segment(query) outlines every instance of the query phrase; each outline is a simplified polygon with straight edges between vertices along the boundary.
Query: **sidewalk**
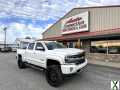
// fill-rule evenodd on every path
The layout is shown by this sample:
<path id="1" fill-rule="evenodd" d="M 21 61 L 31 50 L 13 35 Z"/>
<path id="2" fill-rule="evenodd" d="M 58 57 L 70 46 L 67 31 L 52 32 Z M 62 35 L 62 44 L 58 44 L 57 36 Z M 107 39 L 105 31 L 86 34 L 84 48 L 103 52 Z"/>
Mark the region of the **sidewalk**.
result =
<path id="1" fill-rule="evenodd" d="M 111 67 L 115 68 L 119 68 L 120 70 L 120 63 L 111 62 L 107 62 L 94 60 L 88 60 L 88 63 L 91 64 L 99 65 Z"/>

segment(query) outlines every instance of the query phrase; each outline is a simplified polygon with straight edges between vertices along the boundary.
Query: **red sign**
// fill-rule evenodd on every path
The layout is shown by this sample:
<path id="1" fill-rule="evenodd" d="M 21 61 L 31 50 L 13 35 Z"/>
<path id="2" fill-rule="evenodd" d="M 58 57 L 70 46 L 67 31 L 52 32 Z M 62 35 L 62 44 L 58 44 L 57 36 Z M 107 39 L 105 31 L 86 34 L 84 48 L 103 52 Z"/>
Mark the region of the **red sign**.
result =
<path id="1" fill-rule="evenodd" d="M 77 32 L 88 31 L 88 12 L 84 12 L 86 13 L 79 14 L 66 19 L 62 20 L 62 34 L 72 33 Z"/>

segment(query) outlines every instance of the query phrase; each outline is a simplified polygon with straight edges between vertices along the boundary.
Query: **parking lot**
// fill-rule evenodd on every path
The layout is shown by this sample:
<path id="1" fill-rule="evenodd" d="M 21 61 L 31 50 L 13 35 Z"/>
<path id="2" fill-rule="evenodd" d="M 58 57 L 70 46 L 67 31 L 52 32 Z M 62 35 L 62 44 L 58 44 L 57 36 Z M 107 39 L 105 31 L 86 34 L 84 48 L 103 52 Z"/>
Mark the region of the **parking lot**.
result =
<path id="1" fill-rule="evenodd" d="M 46 82 L 45 75 L 44 71 L 38 69 L 28 68 L 22 70 L 18 69 L 16 62 L 15 53 L 0 53 L 0 90 L 110 90 L 110 81 L 113 80 L 120 80 L 120 70 L 118 69 L 111 68 L 99 66 L 93 65 L 88 65 L 86 69 L 82 72 L 80 72 L 76 75 L 71 78 L 66 79 L 62 85 L 60 87 L 56 88 L 52 87 Z"/>

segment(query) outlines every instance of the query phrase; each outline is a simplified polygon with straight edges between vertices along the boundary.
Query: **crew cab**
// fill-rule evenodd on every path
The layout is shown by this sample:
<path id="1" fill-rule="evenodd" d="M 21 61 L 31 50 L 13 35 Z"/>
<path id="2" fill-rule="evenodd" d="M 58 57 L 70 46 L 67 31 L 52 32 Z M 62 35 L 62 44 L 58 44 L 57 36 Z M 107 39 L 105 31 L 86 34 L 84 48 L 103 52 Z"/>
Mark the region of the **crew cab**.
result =
<path id="1" fill-rule="evenodd" d="M 55 41 L 37 41 L 33 42 L 30 42 L 27 47 L 26 49 L 17 49 L 17 60 L 18 66 L 21 70 L 22 69 L 26 68 L 27 64 L 28 64 L 40 67 L 44 69 L 45 69 L 46 73 L 46 78 L 49 84 L 53 86 L 60 86 L 63 81 L 63 77 L 64 75 L 68 75 L 76 73 L 80 70 L 87 65 L 87 59 L 85 57 L 85 51 L 80 49 L 72 48 L 67 48 L 63 45 L 62 44 Z"/>

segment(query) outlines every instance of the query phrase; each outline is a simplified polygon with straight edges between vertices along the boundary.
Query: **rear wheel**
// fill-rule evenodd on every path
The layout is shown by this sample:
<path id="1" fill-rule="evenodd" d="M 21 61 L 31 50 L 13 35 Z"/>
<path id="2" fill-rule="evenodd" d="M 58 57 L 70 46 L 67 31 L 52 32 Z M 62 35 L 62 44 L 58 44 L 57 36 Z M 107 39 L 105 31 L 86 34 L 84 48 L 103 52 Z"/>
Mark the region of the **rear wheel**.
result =
<path id="1" fill-rule="evenodd" d="M 49 84 L 52 86 L 56 87 L 61 85 L 63 81 L 63 77 L 60 66 L 58 65 L 52 65 L 48 66 L 46 73 L 46 78 Z"/>
<path id="2" fill-rule="evenodd" d="M 18 65 L 18 68 L 22 69 L 26 68 L 26 66 L 24 62 L 22 61 L 22 57 L 20 55 L 18 58 L 18 63 L 17 61 Z"/>

